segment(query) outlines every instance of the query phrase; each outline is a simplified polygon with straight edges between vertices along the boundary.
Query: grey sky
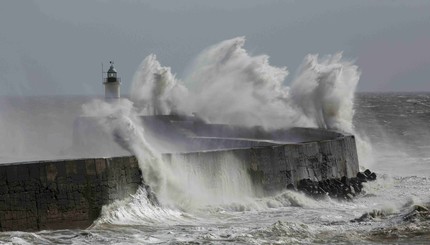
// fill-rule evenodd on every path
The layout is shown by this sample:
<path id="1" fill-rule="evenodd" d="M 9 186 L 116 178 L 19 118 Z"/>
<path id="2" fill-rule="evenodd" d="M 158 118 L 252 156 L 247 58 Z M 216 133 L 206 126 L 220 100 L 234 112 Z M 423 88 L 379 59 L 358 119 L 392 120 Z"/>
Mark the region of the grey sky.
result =
<path id="1" fill-rule="evenodd" d="M 363 72 L 358 86 L 360 91 L 430 91 L 430 1 L 306 1 L 244 0 L 240 1 L 222 0 L 213 1 L 191 0 L 184 1 L 102 0 L 83 0 L 65 1 L 51 0 L 29 1 L 1 0 L 0 5 L 0 95 L 22 95 L 103 94 L 100 63 L 114 60 L 123 82 L 123 93 L 127 93 L 133 74 L 143 58 L 152 53 L 156 54 L 162 65 L 169 66 L 180 77 L 197 54 L 205 48 L 220 41 L 239 36 L 247 36 L 246 49 L 253 54 L 269 54 L 271 64 L 278 66 L 287 66 L 290 72 L 286 84 L 294 77 L 295 71 L 308 53 L 331 54 L 338 51 L 344 51 L 344 57 L 355 60 Z"/>

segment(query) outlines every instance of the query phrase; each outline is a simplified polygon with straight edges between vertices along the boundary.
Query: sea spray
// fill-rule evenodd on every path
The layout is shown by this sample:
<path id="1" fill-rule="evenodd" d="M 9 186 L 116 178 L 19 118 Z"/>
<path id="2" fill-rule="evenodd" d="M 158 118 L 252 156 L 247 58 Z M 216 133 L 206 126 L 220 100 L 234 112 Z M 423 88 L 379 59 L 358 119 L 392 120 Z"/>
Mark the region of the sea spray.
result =
<path id="1" fill-rule="evenodd" d="M 134 76 L 130 93 L 131 100 L 135 103 L 135 107 L 139 112 L 141 114 L 160 115 L 170 114 L 176 111 L 176 102 L 185 97 L 187 92 L 185 88 L 176 80 L 175 75 L 172 74 L 169 67 L 162 67 L 156 59 L 156 55 L 152 54 L 143 60 Z"/>
<path id="2" fill-rule="evenodd" d="M 223 41 L 202 51 L 191 65 L 188 74 L 182 79 L 176 78 L 168 67 L 162 67 L 156 59 L 155 55 L 151 55 L 144 59 L 133 80 L 132 100 L 141 105 L 152 108 L 147 112 L 171 112 L 188 115 L 195 115 L 210 122 L 217 123 L 235 124 L 249 126 L 262 126 L 268 129 L 276 129 L 290 127 L 316 127 L 346 131 L 356 135 L 357 145 L 361 163 L 369 167 L 373 161 L 370 143 L 355 131 L 353 123 L 354 110 L 353 106 L 355 90 L 361 73 L 353 62 L 342 58 L 342 53 L 326 56 L 320 59 L 318 55 L 307 55 L 291 83 L 291 87 L 284 85 L 289 71 L 284 67 L 276 67 L 269 64 L 269 57 L 265 55 L 252 56 L 243 47 L 245 43 L 245 37 L 239 37 Z"/>
<path id="3" fill-rule="evenodd" d="M 352 62 L 343 60 L 341 53 L 320 59 L 315 55 L 308 55 L 304 61 L 290 88 L 284 84 L 288 74 L 287 67 L 276 67 L 269 64 L 269 57 L 265 55 L 252 56 L 243 48 L 245 41 L 245 37 L 237 37 L 220 43 L 206 49 L 197 57 L 190 69 L 190 73 L 180 80 L 171 74 L 170 68 L 162 67 L 152 54 L 145 58 L 133 81 L 132 101 L 139 102 L 144 98 L 151 98 L 155 96 L 161 101 L 165 101 L 164 106 L 174 105 L 174 108 L 169 108 L 164 110 L 190 115 L 194 113 L 198 116 L 215 123 L 236 124 L 250 126 L 263 126 L 269 129 L 274 129 L 297 126 L 304 127 L 317 127 L 342 130 L 349 132 L 353 132 L 352 118 L 354 113 L 353 108 L 354 93 L 360 76 L 358 69 Z M 153 93 L 154 83 L 160 83 L 160 93 Z"/>
<path id="4" fill-rule="evenodd" d="M 152 187 L 156 192 L 160 192 L 164 186 L 165 178 L 163 167 L 163 163 L 160 156 L 148 143 L 144 137 L 144 131 L 139 118 L 134 110 L 132 102 L 126 99 L 123 99 L 109 103 L 99 100 L 94 100 L 91 102 L 83 105 L 82 109 L 85 116 L 92 116 L 96 118 L 100 126 L 120 145 L 131 153 L 136 155 L 146 183 Z"/>
<path id="5" fill-rule="evenodd" d="M 130 225 L 167 225 L 184 224 L 191 220 L 187 219 L 181 211 L 175 209 L 162 207 L 153 205 L 147 197 L 148 194 L 146 188 L 140 187 L 135 194 L 131 195 L 130 197 L 123 200 L 117 200 L 111 204 L 103 206 L 101 215 L 94 225 L 97 226 L 105 224 Z"/>
<path id="6" fill-rule="evenodd" d="M 214 123 L 221 123 L 268 127 L 277 126 L 282 127 L 283 124 L 298 120 L 293 112 L 292 108 L 287 108 L 285 101 L 288 97 L 288 89 L 282 86 L 282 82 L 288 74 L 285 66 L 280 68 L 269 65 L 268 56 L 250 56 L 243 47 L 246 40 L 242 37 L 224 41 L 203 51 L 196 59 L 189 75 L 183 79 L 189 91 L 191 96 L 180 102 L 180 109 L 187 113 L 192 112 Z"/>
<path id="7" fill-rule="evenodd" d="M 187 204 L 182 206 L 190 206 L 187 208 L 199 208 L 209 206 L 214 206 L 216 207 L 236 202 L 244 202 L 255 197 L 251 179 L 243 162 L 238 160 L 231 152 L 225 152 L 214 155 L 210 154 L 197 155 L 179 154 L 172 155 L 170 161 L 170 166 L 178 178 L 179 184 L 187 189 L 187 199 L 183 200 Z"/>
<path id="8" fill-rule="evenodd" d="M 158 200 L 165 204 L 175 204 L 175 202 L 170 194 L 174 192 L 176 197 L 186 192 L 176 182 L 175 175 L 162 159 L 160 154 L 147 142 L 144 136 L 144 130 L 139 117 L 135 110 L 132 102 L 126 99 L 123 99 L 109 103 L 99 100 L 95 100 L 83 106 L 83 111 L 85 115 L 95 116 L 99 123 L 108 134 L 112 135 L 113 139 L 120 145 L 136 156 L 142 173 L 145 184 L 150 187 L 150 191 L 154 191 Z M 139 197 L 145 196 L 141 194 Z"/>
<path id="9" fill-rule="evenodd" d="M 245 167 L 230 154 L 226 153 L 217 159 L 208 159 L 202 158 L 197 161 L 173 156 L 169 162 L 164 161 L 159 153 L 146 141 L 141 120 L 133 107 L 133 103 L 125 98 L 111 103 L 99 100 L 95 100 L 83 106 L 84 115 L 95 117 L 106 132 L 111 135 L 116 142 L 136 156 L 142 171 L 144 181 L 156 195 L 162 206 L 169 208 L 191 211 L 204 206 L 239 201 L 243 198 L 253 197 L 251 181 Z M 150 193 L 140 194 L 136 197 L 146 199 Z M 134 202 L 139 204 L 148 203 L 148 200 Z"/>
<path id="10" fill-rule="evenodd" d="M 370 142 L 365 135 L 358 133 L 355 129 L 353 124 L 354 108 L 354 96 L 357 84 L 359 83 L 360 72 L 358 68 L 353 62 L 342 59 L 342 52 L 319 59 L 318 55 L 308 55 L 305 59 L 292 83 L 290 91 L 293 103 L 303 112 L 312 123 L 320 128 L 339 130 L 354 134 L 355 136 L 359 160 L 362 166 L 371 167 L 374 161 Z"/>
<path id="11" fill-rule="evenodd" d="M 353 102 L 355 90 L 358 82 L 360 73 L 358 67 L 347 61 L 342 60 L 342 55 L 339 53 L 319 60 L 318 55 L 308 55 L 305 60 L 292 84 L 291 91 L 291 95 L 294 103 L 298 105 L 305 115 L 315 123 L 319 128 L 336 129 L 348 132 L 353 132 L 353 125 L 352 121 L 354 112 L 353 107 Z"/>
<path id="12" fill-rule="evenodd" d="M 311 126 L 297 111 L 290 102 L 289 93 L 289 88 L 282 84 L 288 74 L 287 67 L 277 67 L 269 65 L 269 57 L 265 55 L 251 56 L 243 47 L 246 40 L 242 37 L 224 41 L 205 50 L 198 56 L 191 69 L 191 73 L 182 80 L 189 90 L 189 96 L 179 103 L 180 110 L 186 113 L 193 112 L 203 118 L 215 123 L 235 124 L 249 126 L 262 126 L 269 129 L 287 127 L 295 124 L 307 126 Z"/>
<path id="13" fill-rule="evenodd" d="M 209 205 L 224 205 L 230 203 L 247 203 L 246 199 L 254 197 L 251 181 L 243 167 L 231 158 L 227 157 L 214 163 L 191 163 L 189 159 L 172 158 L 170 163 L 165 163 L 145 139 L 142 125 L 137 115 L 147 114 L 151 115 L 172 114 L 196 115 L 211 122 L 252 126 L 262 126 L 268 129 L 274 129 L 297 126 L 316 127 L 354 132 L 352 121 L 354 92 L 360 75 L 357 67 L 351 62 L 343 60 L 341 53 L 321 59 L 316 55 L 308 55 L 290 87 L 283 84 L 288 74 L 286 67 L 275 67 L 270 65 L 266 55 L 252 56 L 243 47 L 245 40 L 242 36 L 234 39 L 224 41 L 203 51 L 192 65 L 189 74 L 182 80 L 177 79 L 168 67 L 162 67 L 154 55 L 147 56 L 134 76 L 131 95 L 132 102 L 124 99 L 114 105 L 99 101 L 85 110 L 105 118 L 99 121 L 112 134 L 117 142 L 137 156 L 146 183 L 153 188 L 162 204 L 168 207 L 191 211 Z"/>

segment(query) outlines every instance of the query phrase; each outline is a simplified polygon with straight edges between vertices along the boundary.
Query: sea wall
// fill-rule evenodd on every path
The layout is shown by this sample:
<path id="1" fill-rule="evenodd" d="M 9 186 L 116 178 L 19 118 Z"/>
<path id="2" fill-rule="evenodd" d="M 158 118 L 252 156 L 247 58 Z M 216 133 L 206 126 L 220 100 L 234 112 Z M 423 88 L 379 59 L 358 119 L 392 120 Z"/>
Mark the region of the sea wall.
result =
<path id="1" fill-rule="evenodd" d="M 34 230 L 76 228 L 87 228 L 100 214 L 102 206 L 116 200 L 121 199 L 136 191 L 141 182 L 141 173 L 135 157 L 118 157 L 114 158 L 83 159 L 5 164 L 0 165 L 0 231 L 17 230 Z"/>
<path id="2" fill-rule="evenodd" d="M 243 165 L 248 171 L 254 184 L 257 189 L 261 188 L 264 194 L 269 194 L 284 189 L 290 184 L 297 187 L 300 180 L 305 179 L 309 179 L 315 181 L 320 181 L 328 179 L 339 179 L 345 176 L 349 178 L 355 177 L 359 171 L 358 158 L 354 136 L 350 135 L 345 135 L 334 139 L 301 143 L 263 146 L 259 147 L 243 148 L 220 151 L 212 151 L 196 152 L 176 154 L 165 154 L 166 161 L 174 161 L 178 158 L 191 164 L 217 164 L 217 160 L 224 154 L 233 155 L 239 163 Z"/>
<path id="3" fill-rule="evenodd" d="M 94 220 L 98 218 L 104 205 L 133 194 L 142 183 L 142 174 L 135 157 L 131 156 L 109 158 L 95 158 L 0 164 L 0 230 L 28 230 L 85 228 L 91 225 Z M 187 143 L 194 142 L 191 145 L 214 149 L 180 153 L 168 153 L 163 155 L 164 159 L 171 162 L 178 158 L 186 160 L 187 164 L 208 164 L 214 166 L 227 155 L 232 155 L 237 162 L 246 168 L 256 189 L 261 190 L 262 196 L 284 189 L 291 184 L 297 187 L 300 180 L 307 179 L 315 181 L 345 177 L 351 178 L 357 175 L 359 166 L 354 136 L 332 131 L 299 128 L 286 131 L 275 131 L 270 134 L 259 132 L 261 140 L 255 139 L 228 138 L 230 129 L 223 127 L 224 138 L 195 135 L 187 138 Z M 285 143 L 289 138 L 314 139 L 308 142 Z M 229 148 L 220 150 L 222 146 Z M 242 136 L 247 136 L 245 130 Z"/>

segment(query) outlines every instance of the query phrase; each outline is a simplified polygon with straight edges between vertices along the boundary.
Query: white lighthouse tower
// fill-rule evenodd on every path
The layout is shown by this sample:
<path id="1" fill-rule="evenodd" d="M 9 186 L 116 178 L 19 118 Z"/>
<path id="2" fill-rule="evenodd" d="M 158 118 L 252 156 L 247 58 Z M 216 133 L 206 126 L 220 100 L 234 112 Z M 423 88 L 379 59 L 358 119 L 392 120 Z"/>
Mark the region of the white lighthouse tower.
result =
<path id="1" fill-rule="evenodd" d="M 104 78 L 105 92 L 105 98 L 108 102 L 109 101 L 121 98 L 120 97 L 120 87 L 121 81 L 119 77 L 117 77 L 117 72 L 113 65 L 114 64 L 111 60 L 110 63 L 110 67 L 108 71 L 107 72 L 107 77 Z"/>

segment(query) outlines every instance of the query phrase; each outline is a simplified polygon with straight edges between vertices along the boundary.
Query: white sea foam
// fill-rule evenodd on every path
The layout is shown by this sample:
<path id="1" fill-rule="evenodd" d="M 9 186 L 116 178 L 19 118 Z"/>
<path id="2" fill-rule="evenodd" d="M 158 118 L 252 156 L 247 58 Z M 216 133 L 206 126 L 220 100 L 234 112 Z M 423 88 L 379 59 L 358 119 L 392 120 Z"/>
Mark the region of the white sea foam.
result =
<path id="1" fill-rule="evenodd" d="M 175 174 L 176 185 L 181 187 L 183 191 L 182 196 L 178 196 L 178 193 L 170 193 L 170 195 L 176 195 L 175 201 L 180 201 L 182 208 L 190 209 L 191 208 L 199 208 L 209 206 L 217 206 L 237 202 L 244 202 L 248 199 L 254 197 L 254 192 L 250 177 L 243 163 L 237 160 L 232 153 L 227 152 L 217 155 L 216 160 L 210 156 L 197 159 L 190 158 L 186 155 L 173 155 L 170 162 L 169 166 Z"/>
<path id="2" fill-rule="evenodd" d="M 237 124 L 248 126 L 262 126 L 269 129 L 283 128 L 296 126 L 301 127 L 316 127 L 346 131 L 356 135 L 359 158 L 363 165 L 370 166 L 373 162 L 370 142 L 354 131 L 353 120 L 354 111 L 353 104 L 355 91 L 360 75 L 358 68 L 353 62 L 342 58 L 342 53 L 326 56 L 320 59 L 318 55 L 310 55 L 306 56 L 290 87 L 285 85 L 288 72 L 287 67 L 276 67 L 269 64 L 269 57 L 265 55 L 253 56 L 244 49 L 245 37 L 239 37 L 223 41 L 206 49 L 199 54 L 190 67 L 187 75 L 181 79 L 176 78 L 169 67 L 162 67 L 153 54 L 146 57 L 135 74 L 132 87 L 131 98 L 145 113 L 154 114 L 167 114 L 172 112 L 188 115 L 194 114 L 210 122 L 217 123 Z"/>
<path id="3" fill-rule="evenodd" d="M 217 159 L 208 159 L 202 158 L 197 161 L 178 156 L 173 156 L 170 162 L 163 161 L 159 153 L 151 147 L 144 137 L 143 128 L 130 101 L 125 99 L 110 103 L 99 100 L 95 100 L 83 106 L 84 115 L 97 117 L 99 123 L 107 133 L 111 134 L 116 142 L 135 155 L 138 159 L 145 183 L 151 187 L 161 204 L 162 208 L 145 207 L 151 204 L 145 193 L 140 193 L 127 202 L 109 206 L 109 212 L 105 212 L 101 220 L 113 223 L 127 222 L 132 219 L 141 220 L 155 219 L 171 213 L 175 210 L 184 210 L 191 211 L 200 209 L 207 206 L 215 206 L 233 202 L 239 202 L 244 199 L 253 197 L 253 191 L 250 178 L 245 168 L 229 153 L 219 155 Z"/>
<path id="4" fill-rule="evenodd" d="M 243 47 L 246 40 L 242 37 L 224 41 L 206 49 L 194 61 L 187 76 L 180 80 L 172 73 L 170 68 L 161 66 L 154 54 L 145 58 L 134 77 L 131 94 L 131 101 L 124 99 L 111 104 L 101 101 L 95 101 L 84 106 L 85 115 L 98 115 L 100 124 L 122 146 L 137 156 L 145 181 L 156 194 L 164 210 L 183 210 L 191 212 L 205 208 L 224 207 L 231 210 L 249 210 L 288 206 L 312 207 L 316 204 L 301 194 L 288 192 L 267 200 L 255 200 L 255 193 L 249 176 L 244 166 L 231 155 L 227 153 L 216 159 L 189 159 L 183 156 L 174 156 L 166 163 L 144 137 L 144 130 L 137 115 L 146 114 L 155 115 L 177 113 L 188 115 L 194 114 L 211 122 L 218 123 L 238 124 L 248 126 L 263 126 L 270 129 L 282 128 L 294 126 L 309 126 L 341 130 L 350 132 L 354 130 L 352 122 L 354 93 L 360 74 L 357 67 L 352 62 L 343 60 L 341 53 L 323 58 L 313 55 L 307 56 L 293 82 L 291 88 L 285 85 L 285 80 L 288 74 L 287 67 L 277 67 L 270 65 L 266 55 L 252 56 Z M 123 208 L 111 206 L 111 211 L 116 210 L 114 216 L 120 220 L 130 220 L 134 217 L 148 219 L 145 214 L 140 212 L 149 200 L 139 201 L 139 198 L 146 198 L 145 194 L 140 194 Z M 162 211 L 150 208 L 155 218 Z"/>
<path id="5" fill-rule="evenodd" d="M 293 82 L 291 92 L 293 100 L 308 117 L 314 120 L 314 123 L 321 128 L 337 129 L 349 132 L 353 132 L 353 125 L 352 121 L 354 112 L 353 109 L 353 102 L 355 90 L 358 82 L 360 73 L 355 65 L 349 61 L 342 60 L 342 53 L 331 56 L 328 56 L 323 59 L 319 59 L 317 55 L 308 55 L 302 65 L 296 78 Z"/>
<path id="6" fill-rule="evenodd" d="M 153 108 L 146 111 L 160 114 L 173 111 L 190 115 L 194 113 L 210 122 L 237 124 L 251 126 L 263 126 L 267 128 L 281 128 L 295 126 L 309 126 L 336 129 L 352 132 L 353 102 L 355 89 L 358 82 L 360 73 L 357 67 L 350 61 L 343 60 L 341 53 L 320 59 L 316 54 L 307 56 L 293 82 L 291 88 L 285 85 L 285 80 L 288 74 L 287 67 L 276 67 L 269 64 L 269 57 L 265 55 L 252 56 L 243 48 L 245 41 L 244 37 L 238 37 L 220 43 L 206 49 L 197 57 L 190 69 L 190 73 L 181 80 L 172 75 L 170 68 L 161 66 L 153 54 L 145 58 L 135 76 L 133 82 L 132 101 Z"/>
<path id="7" fill-rule="evenodd" d="M 179 83 L 171 72 L 170 67 L 162 67 L 156 59 L 156 55 L 152 54 L 143 60 L 134 76 L 130 94 L 131 99 L 140 113 L 160 115 L 169 114 L 175 111 L 176 103 L 185 97 L 186 97 L 187 90 Z"/>
<path id="8" fill-rule="evenodd" d="M 159 206 L 153 206 L 147 197 L 147 192 L 143 187 L 139 187 L 137 193 L 126 199 L 122 200 L 118 200 L 111 204 L 103 207 L 101 217 L 96 221 L 95 226 L 101 225 L 107 223 L 111 224 L 124 225 L 165 225 L 184 224 L 191 221 L 184 217 L 180 211 L 168 208 L 164 208 Z"/>

